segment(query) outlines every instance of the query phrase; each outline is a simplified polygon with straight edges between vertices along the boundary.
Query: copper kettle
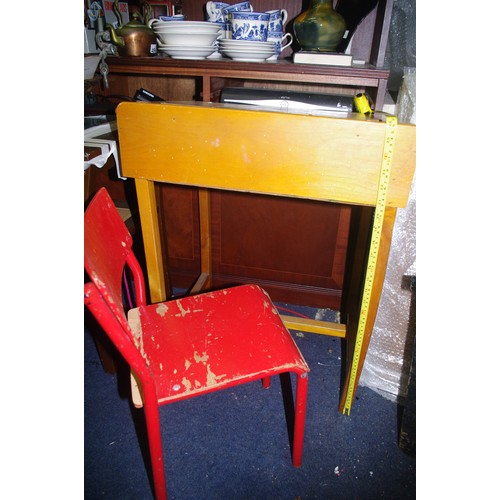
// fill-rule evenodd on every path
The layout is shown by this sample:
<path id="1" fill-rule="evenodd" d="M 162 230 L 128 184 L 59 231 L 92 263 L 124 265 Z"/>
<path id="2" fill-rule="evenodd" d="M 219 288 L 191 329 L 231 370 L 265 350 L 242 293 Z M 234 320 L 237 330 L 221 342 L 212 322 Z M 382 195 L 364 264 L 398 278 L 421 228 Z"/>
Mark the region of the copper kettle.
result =
<path id="1" fill-rule="evenodd" d="M 133 12 L 131 21 L 125 25 L 121 23 L 119 27 L 115 29 L 111 24 L 105 24 L 110 33 L 111 41 L 117 47 L 119 56 L 155 56 L 157 53 L 157 39 L 155 34 L 152 29 L 142 23 L 139 19 L 140 15 L 136 12 Z M 118 1 L 115 1 L 115 12 L 121 21 L 121 16 L 118 11 L 117 6 Z"/>

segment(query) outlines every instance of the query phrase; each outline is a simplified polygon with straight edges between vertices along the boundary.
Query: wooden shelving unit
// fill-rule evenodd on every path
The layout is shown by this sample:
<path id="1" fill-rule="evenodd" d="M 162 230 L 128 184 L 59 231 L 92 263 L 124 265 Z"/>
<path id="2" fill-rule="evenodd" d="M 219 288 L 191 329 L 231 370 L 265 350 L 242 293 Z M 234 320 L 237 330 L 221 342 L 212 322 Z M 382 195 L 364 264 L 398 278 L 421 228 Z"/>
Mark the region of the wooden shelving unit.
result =
<path id="1" fill-rule="evenodd" d="M 275 62 L 254 63 L 250 62 L 243 63 L 224 59 L 198 60 L 188 61 L 171 59 L 167 56 L 159 55 L 155 57 L 127 57 L 111 56 L 106 59 L 109 66 L 110 77 L 115 83 L 112 93 L 124 93 L 116 91 L 118 86 L 122 90 L 129 90 L 123 84 L 125 79 L 141 76 L 156 77 L 156 89 L 161 90 L 162 78 L 166 88 L 168 83 L 163 79 L 170 77 L 188 77 L 194 84 L 193 88 L 199 88 L 202 93 L 193 96 L 193 100 L 218 101 L 217 92 L 225 85 L 243 84 L 250 82 L 269 82 L 282 84 L 298 84 L 307 87 L 312 84 L 320 87 L 326 92 L 338 92 L 340 86 L 343 93 L 354 93 L 360 90 L 365 90 L 373 96 L 376 110 L 381 110 L 383 105 L 389 70 L 367 65 L 363 67 L 331 67 L 295 64 L 288 59 L 281 59 Z M 158 94 L 169 100 L 181 100 L 174 92 L 166 97 L 164 91 Z"/>

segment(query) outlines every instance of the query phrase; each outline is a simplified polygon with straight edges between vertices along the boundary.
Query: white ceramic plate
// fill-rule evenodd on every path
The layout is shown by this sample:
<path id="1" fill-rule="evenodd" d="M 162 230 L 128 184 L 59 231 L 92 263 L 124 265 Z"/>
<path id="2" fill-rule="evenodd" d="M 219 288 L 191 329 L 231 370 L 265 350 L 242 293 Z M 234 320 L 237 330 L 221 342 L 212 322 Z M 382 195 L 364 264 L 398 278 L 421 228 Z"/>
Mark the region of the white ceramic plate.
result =
<path id="1" fill-rule="evenodd" d="M 254 53 L 267 52 L 271 52 L 275 50 L 275 47 L 259 48 L 254 48 L 234 47 L 228 47 L 223 45 L 219 45 L 220 50 L 224 50 L 233 51 L 231 50 L 250 52 Z"/>
<path id="2" fill-rule="evenodd" d="M 224 53 L 246 54 L 250 54 L 263 55 L 270 54 L 274 53 L 274 48 L 257 50 L 241 49 L 235 49 L 223 48 L 219 47 L 219 50 Z"/>
<path id="3" fill-rule="evenodd" d="M 183 33 L 184 34 L 172 33 L 162 33 L 157 35 L 163 45 L 174 45 L 193 46 L 212 45 L 219 35 L 217 33 L 205 34 L 201 34 L 193 33 L 189 34 Z"/>
<path id="4" fill-rule="evenodd" d="M 166 27 L 164 28 L 153 29 L 153 32 L 157 34 L 173 33 L 184 34 L 195 34 L 199 33 L 204 34 L 217 34 L 221 33 L 221 29 L 207 29 L 203 27 L 198 29 L 193 29 L 191 28 L 185 29 L 178 27 Z"/>
<path id="5" fill-rule="evenodd" d="M 219 31 L 201 29 L 199 30 L 182 30 L 179 28 L 173 28 L 170 30 L 152 30 L 156 33 L 165 34 L 170 35 L 170 33 L 177 35 L 212 35 L 219 34 Z"/>
<path id="6" fill-rule="evenodd" d="M 204 59 L 208 56 L 215 52 L 216 48 L 211 46 L 211 47 L 198 48 L 186 47 L 182 47 L 173 48 L 173 46 L 168 46 L 159 48 L 158 50 L 169 55 L 172 59 L 188 59 L 195 60 Z"/>
<path id="7" fill-rule="evenodd" d="M 194 45 L 186 45 L 182 43 L 181 44 L 169 43 L 163 43 L 160 41 L 158 41 L 158 47 L 162 47 L 171 46 L 187 48 L 192 49 L 190 48 L 197 47 L 205 48 L 212 47 L 217 47 L 217 43 L 216 42 L 212 43 L 201 43 Z"/>
<path id="8" fill-rule="evenodd" d="M 181 50 L 186 50 L 190 51 L 197 50 L 201 51 L 212 50 L 216 50 L 216 47 L 210 45 L 188 46 L 182 45 L 164 44 L 160 44 L 159 43 L 158 48 L 164 50 L 164 49 Z"/>
<path id="9" fill-rule="evenodd" d="M 236 61 L 249 62 L 261 62 L 272 56 L 274 53 L 274 49 L 263 51 L 257 51 L 239 50 L 235 49 L 233 50 L 229 49 L 225 49 L 219 48 L 220 52 L 224 55 Z"/>
<path id="10" fill-rule="evenodd" d="M 224 39 L 219 40 L 220 44 L 224 44 L 225 46 L 232 47 L 257 48 L 255 47 L 262 48 L 270 47 L 274 46 L 274 42 L 270 41 L 263 42 L 261 41 L 246 41 L 242 40 Z"/>
<path id="11" fill-rule="evenodd" d="M 231 57 L 232 60 L 238 62 L 265 62 L 269 56 L 263 57 L 261 58 L 253 56 L 251 57 Z"/>
<path id="12" fill-rule="evenodd" d="M 213 28 L 203 26 L 196 28 L 192 27 L 170 26 L 165 26 L 163 27 L 153 27 L 153 31 L 160 33 L 168 32 L 187 33 L 214 33 L 222 30 L 216 26 Z"/>
<path id="13" fill-rule="evenodd" d="M 275 45 L 271 42 L 265 45 L 257 45 L 247 44 L 249 45 L 229 44 L 223 43 L 223 41 L 219 39 L 219 46 L 224 49 L 231 50 L 244 50 L 253 52 L 258 51 L 275 50 Z"/>
<path id="14" fill-rule="evenodd" d="M 153 27 L 156 26 L 161 26 L 166 25 L 169 27 L 183 27 L 183 28 L 187 27 L 195 29 L 202 27 L 216 29 L 220 29 L 219 24 L 203 21 L 166 21 L 164 22 L 161 21 L 153 23 Z"/>
<path id="15" fill-rule="evenodd" d="M 262 56 L 271 55 L 275 52 L 274 49 L 267 50 L 263 51 L 262 50 L 258 51 L 256 50 L 252 51 L 243 49 L 231 49 L 223 48 L 219 47 L 218 51 L 226 55 L 233 54 L 251 54 L 251 55 L 260 57 Z"/>

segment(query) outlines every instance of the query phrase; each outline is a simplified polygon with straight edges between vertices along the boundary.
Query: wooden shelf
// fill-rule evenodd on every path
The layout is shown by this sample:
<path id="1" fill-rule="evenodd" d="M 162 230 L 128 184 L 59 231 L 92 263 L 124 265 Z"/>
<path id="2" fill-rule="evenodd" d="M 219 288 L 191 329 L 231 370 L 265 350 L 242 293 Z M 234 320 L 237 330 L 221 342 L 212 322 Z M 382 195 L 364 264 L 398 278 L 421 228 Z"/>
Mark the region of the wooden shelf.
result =
<path id="1" fill-rule="evenodd" d="M 221 78 L 245 80 L 258 80 L 280 82 L 308 84 L 312 83 L 330 86 L 351 86 L 355 88 L 364 87 L 371 89 L 374 93 L 375 109 L 382 110 L 389 72 L 388 70 L 367 65 L 363 67 L 331 67 L 320 65 L 310 65 L 296 64 L 287 59 L 282 59 L 275 62 L 239 62 L 226 59 L 192 60 L 180 60 L 172 59 L 167 56 L 159 55 L 154 57 L 129 57 L 111 56 L 106 59 L 111 75 L 141 75 L 198 77 L 203 79 L 203 101 L 210 101 L 210 96 L 213 89 L 212 79 Z"/>

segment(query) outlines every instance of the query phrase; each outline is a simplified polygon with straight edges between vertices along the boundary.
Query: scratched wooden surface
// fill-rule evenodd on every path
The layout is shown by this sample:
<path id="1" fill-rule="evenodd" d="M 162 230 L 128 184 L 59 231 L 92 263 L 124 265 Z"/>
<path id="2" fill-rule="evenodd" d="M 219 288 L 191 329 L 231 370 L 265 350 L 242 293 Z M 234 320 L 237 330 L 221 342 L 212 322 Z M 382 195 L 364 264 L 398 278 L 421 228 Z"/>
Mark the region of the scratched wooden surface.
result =
<path id="1" fill-rule="evenodd" d="M 157 104 L 123 102 L 117 108 L 120 148 L 122 155 L 122 169 L 125 176 L 172 183 L 303 198 L 375 206 L 385 135 L 385 123 L 355 114 L 352 119 L 281 113 L 272 111 L 232 109 L 214 104 Z M 405 207 L 415 168 L 416 126 L 398 124 L 391 179 L 386 205 L 392 207 Z"/>

